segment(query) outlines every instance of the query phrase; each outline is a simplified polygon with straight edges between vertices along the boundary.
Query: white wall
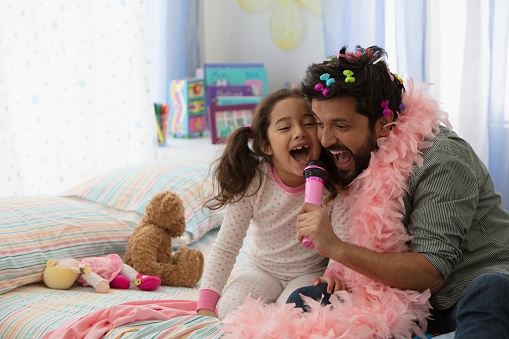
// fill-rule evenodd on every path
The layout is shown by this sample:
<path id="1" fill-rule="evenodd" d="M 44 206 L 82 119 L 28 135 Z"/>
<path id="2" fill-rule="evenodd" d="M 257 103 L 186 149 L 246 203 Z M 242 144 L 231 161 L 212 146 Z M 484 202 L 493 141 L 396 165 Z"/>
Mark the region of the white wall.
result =
<path id="1" fill-rule="evenodd" d="M 275 5 L 260 14 L 249 14 L 242 9 L 236 0 L 200 0 L 200 42 L 202 67 L 206 63 L 239 62 L 250 62 L 263 63 L 268 72 L 268 85 L 269 91 L 284 86 L 285 82 L 300 82 L 307 66 L 313 62 L 319 62 L 325 59 L 322 23 L 322 19 L 316 17 L 304 10 L 300 10 L 303 29 L 301 41 L 294 50 L 286 51 L 276 46 L 271 37 L 269 29 L 269 23 L 271 12 L 275 9 Z"/>

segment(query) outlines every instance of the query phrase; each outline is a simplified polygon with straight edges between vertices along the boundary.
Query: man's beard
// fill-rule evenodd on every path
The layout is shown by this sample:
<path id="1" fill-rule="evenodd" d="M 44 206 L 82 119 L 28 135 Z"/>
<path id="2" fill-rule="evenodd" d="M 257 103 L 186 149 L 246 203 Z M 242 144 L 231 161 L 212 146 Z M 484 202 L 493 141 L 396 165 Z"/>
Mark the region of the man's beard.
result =
<path id="1" fill-rule="evenodd" d="M 353 172 L 337 169 L 336 183 L 342 188 L 346 188 L 357 176 L 369 166 L 371 156 L 371 152 L 378 149 L 377 140 L 374 131 L 370 128 L 370 132 L 365 142 L 356 154 L 355 154 L 345 147 L 340 145 L 331 145 L 328 150 L 348 150 L 352 154 L 354 161 L 355 167 Z"/>

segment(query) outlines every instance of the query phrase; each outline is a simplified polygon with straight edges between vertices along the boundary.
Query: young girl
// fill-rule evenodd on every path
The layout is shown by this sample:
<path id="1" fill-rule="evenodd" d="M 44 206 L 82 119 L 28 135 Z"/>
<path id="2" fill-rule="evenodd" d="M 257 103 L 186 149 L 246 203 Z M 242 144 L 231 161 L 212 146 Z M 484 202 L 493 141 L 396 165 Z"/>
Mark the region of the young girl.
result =
<path id="1" fill-rule="evenodd" d="M 320 158 L 325 163 L 328 174 L 335 170 L 335 165 L 322 148 L 317 136 L 316 123 L 308 102 L 296 90 L 282 89 L 266 96 L 257 106 L 252 125 L 239 128 L 229 137 L 227 146 L 214 171 L 214 178 L 218 187 L 218 193 L 206 206 L 215 209 L 228 205 L 228 210 L 217 238 L 206 261 L 197 308 L 198 314 L 215 316 L 216 304 L 220 320 L 235 307 L 242 305 L 249 293 L 255 299 L 261 298 L 265 302 L 285 301 L 291 292 L 300 287 L 308 285 L 313 277 L 323 275 L 328 260 L 319 255 L 316 250 L 305 248 L 296 238 L 296 227 L 299 208 L 304 202 L 304 183 L 303 171 L 308 161 Z M 245 258 L 237 276 L 223 291 L 249 227 L 250 235 L 244 248 Z M 336 192 L 326 179 L 324 194 Z M 248 141 L 252 138 L 251 149 Z"/>

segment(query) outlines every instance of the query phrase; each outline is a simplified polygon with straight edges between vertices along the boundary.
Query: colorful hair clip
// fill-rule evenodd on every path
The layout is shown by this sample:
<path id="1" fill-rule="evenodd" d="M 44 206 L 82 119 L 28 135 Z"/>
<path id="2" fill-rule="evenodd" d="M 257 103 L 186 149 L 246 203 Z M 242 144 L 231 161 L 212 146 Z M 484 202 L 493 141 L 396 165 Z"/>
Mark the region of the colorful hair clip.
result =
<path id="1" fill-rule="evenodd" d="M 391 80 L 392 83 L 394 81 L 394 77 L 390 71 L 389 67 L 387 67 L 387 72 Z"/>
<path id="2" fill-rule="evenodd" d="M 386 116 L 390 115 L 392 113 L 390 109 L 388 108 L 389 102 L 388 100 L 384 100 L 386 101 L 381 101 L 381 105 L 384 109 L 383 111 L 383 115 Z"/>
<path id="3" fill-rule="evenodd" d="M 339 52 L 337 56 L 339 60 L 340 57 L 346 57 L 346 55 Z"/>
<path id="4" fill-rule="evenodd" d="M 399 108 L 400 112 L 404 110 L 405 108 L 406 110 L 406 106 L 402 101 L 399 106 Z"/>
<path id="5" fill-rule="evenodd" d="M 402 84 L 403 84 L 403 80 L 395 73 L 393 74 L 396 79 Z"/>
<path id="6" fill-rule="evenodd" d="M 323 84 L 319 83 L 316 86 L 315 84 L 314 90 L 317 91 L 321 91 L 323 95 L 323 96 L 327 96 L 329 92 L 330 92 L 328 88 L 324 87 Z"/>
<path id="7" fill-rule="evenodd" d="M 372 52 L 370 48 L 366 48 L 365 53 L 366 51 L 366 53 L 370 59 L 374 59 L 372 58 L 374 57 Z"/>
<path id="8" fill-rule="evenodd" d="M 346 76 L 345 81 L 345 83 L 350 83 L 355 82 L 355 78 L 351 76 L 355 73 L 350 70 L 344 70 L 342 74 Z"/>
<path id="9" fill-rule="evenodd" d="M 326 86 L 328 86 L 332 85 L 335 81 L 335 79 L 334 78 L 330 78 L 330 74 L 329 73 L 325 73 L 320 76 L 320 80 L 325 81 L 326 81 Z"/>

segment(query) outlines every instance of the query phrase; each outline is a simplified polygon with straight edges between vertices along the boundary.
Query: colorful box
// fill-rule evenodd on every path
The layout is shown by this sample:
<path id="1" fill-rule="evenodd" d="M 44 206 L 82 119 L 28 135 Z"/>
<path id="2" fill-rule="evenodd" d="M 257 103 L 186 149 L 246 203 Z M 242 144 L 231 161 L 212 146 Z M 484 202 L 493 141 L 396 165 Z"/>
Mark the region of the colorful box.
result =
<path id="1" fill-rule="evenodd" d="M 205 88 L 203 79 L 186 79 L 182 80 L 169 80 L 168 99 L 170 106 L 170 126 L 169 131 L 174 137 L 183 138 L 188 138 L 194 136 L 201 136 L 207 127 L 207 113 L 205 103 Z"/>

